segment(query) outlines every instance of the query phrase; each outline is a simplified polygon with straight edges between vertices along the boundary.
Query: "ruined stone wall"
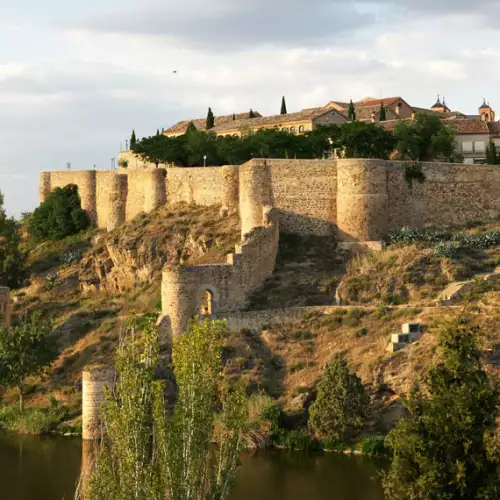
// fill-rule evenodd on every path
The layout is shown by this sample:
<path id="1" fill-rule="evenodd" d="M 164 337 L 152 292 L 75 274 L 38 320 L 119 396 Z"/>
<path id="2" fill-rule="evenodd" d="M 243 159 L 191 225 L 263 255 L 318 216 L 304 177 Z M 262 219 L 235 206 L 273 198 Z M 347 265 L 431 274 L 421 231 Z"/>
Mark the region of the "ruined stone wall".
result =
<path id="1" fill-rule="evenodd" d="M 181 202 L 193 203 L 204 206 L 217 205 L 223 205 L 230 209 L 237 209 L 239 198 L 239 168 L 236 166 L 218 167 L 172 168 L 166 170 L 166 196 L 168 204 L 173 204 Z"/>
<path id="2" fill-rule="evenodd" d="M 248 304 L 249 295 L 263 284 L 274 268 L 278 246 L 279 233 L 278 214 L 269 207 L 265 207 L 262 219 L 262 226 L 255 228 L 248 233 L 242 243 L 236 247 L 235 253 L 228 256 L 226 265 L 178 266 L 164 269 L 162 283 L 162 304 L 164 335 L 177 335 L 185 331 L 190 318 L 200 314 L 202 298 L 205 291 L 211 292 L 212 300 L 212 314 L 243 310 Z"/>
<path id="3" fill-rule="evenodd" d="M 12 304 L 10 294 L 10 289 L 7 287 L 0 287 L 0 317 L 1 325 L 6 328 L 11 328 L 11 322 Z"/>
<path id="4" fill-rule="evenodd" d="M 97 439 L 101 437 L 103 432 L 101 417 L 102 406 L 105 402 L 106 393 L 105 388 L 112 389 L 114 381 L 114 371 L 107 367 L 96 367 L 85 370 L 82 375 L 82 439 L 87 440 Z"/>

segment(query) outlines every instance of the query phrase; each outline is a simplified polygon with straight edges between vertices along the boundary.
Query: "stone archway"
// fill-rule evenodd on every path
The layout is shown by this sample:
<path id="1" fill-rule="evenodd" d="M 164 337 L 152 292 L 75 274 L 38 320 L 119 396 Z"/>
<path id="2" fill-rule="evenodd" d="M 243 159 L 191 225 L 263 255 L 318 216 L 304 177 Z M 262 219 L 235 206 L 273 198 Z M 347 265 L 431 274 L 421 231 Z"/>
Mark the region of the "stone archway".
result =
<path id="1" fill-rule="evenodd" d="M 196 311 L 198 316 L 203 317 L 213 317 L 217 313 L 218 299 L 218 295 L 217 291 L 214 286 L 208 285 L 202 285 L 198 290 L 197 296 L 196 307 Z"/>

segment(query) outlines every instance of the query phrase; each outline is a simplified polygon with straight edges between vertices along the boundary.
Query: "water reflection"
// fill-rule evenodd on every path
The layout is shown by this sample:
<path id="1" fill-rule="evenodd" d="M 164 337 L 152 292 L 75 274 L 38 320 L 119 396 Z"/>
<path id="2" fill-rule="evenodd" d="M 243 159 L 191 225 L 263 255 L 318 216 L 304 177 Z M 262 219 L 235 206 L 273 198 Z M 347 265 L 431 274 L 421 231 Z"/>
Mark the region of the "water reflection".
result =
<path id="1" fill-rule="evenodd" d="M 380 466 L 369 459 L 332 454 L 315 454 L 309 455 L 271 451 L 243 456 L 243 466 L 238 473 L 236 488 L 231 496 L 231 500 L 302 500 L 306 499 L 323 500 L 383 500 L 378 471 Z M 26 437 L 0 435 L 0 466 L 1 500 L 72 500 L 81 465 L 87 470 L 92 461 L 92 446 L 88 442 L 83 445 L 79 439 Z"/>

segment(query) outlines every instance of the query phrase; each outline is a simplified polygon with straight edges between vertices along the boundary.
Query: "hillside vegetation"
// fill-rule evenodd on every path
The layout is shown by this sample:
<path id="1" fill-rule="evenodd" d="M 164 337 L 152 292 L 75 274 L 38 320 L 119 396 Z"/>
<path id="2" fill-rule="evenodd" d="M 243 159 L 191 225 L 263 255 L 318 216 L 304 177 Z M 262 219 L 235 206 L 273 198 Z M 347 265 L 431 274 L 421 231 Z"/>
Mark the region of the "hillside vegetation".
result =
<path id="1" fill-rule="evenodd" d="M 423 376 L 436 359 L 434 330 L 444 317 L 460 314 L 466 302 L 473 304 L 467 311 L 484 333 L 483 353 L 488 371 L 499 377 L 500 339 L 496 326 L 500 317 L 495 306 L 500 300 L 500 285 L 478 281 L 478 285 L 458 302 L 459 307 L 435 308 L 437 296 L 448 283 L 492 271 L 500 264 L 500 245 L 493 236 L 500 227 L 500 222 L 453 229 L 445 233 L 428 232 L 409 238 L 392 234 L 389 247 L 381 253 L 353 256 L 339 249 L 332 238 L 281 235 L 276 271 L 252 297 L 251 309 L 333 305 L 338 300 L 349 306 L 327 315 L 320 310 L 306 311 L 300 320 L 276 327 L 266 327 L 263 332 L 228 332 L 224 349 L 225 371 L 231 378 L 243 380 L 248 393 L 266 394 L 276 399 L 285 410 L 290 428 L 303 426 L 324 366 L 338 353 L 344 353 L 351 367 L 362 379 L 372 400 L 372 411 L 365 434 L 385 433 L 404 412 L 399 398 L 406 393 L 415 379 Z M 93 230 L 58 241 L 29 247 L 30 286 L 16 293 L 15 312 L 39 311 L 54 322 L 60 355 L 46 379 L 31 378 L 27 405 L 46 407 L 49 395 L 70 407 L 67 418 L 70 423 L 79 416 L 81 400 L 80 381 L 82 369 L 89 363 L 110 363 L 120 333 L 135 311 L 139 314 L 159 310 L 161 270 L 165 262 L 221 263 L 240 238 L 240 224 L 237 214 L 222 218 L 218 208 L 182 205 L 139 216 L 110 234 Z M 427 327 L 421 340 L 396 353 L 387 352 L 390 335 L 401 331 L 401 324 L 416 321 Z M 14 401 L 16 394 L 9 390 L 5 395 L 6 401 Z"/>

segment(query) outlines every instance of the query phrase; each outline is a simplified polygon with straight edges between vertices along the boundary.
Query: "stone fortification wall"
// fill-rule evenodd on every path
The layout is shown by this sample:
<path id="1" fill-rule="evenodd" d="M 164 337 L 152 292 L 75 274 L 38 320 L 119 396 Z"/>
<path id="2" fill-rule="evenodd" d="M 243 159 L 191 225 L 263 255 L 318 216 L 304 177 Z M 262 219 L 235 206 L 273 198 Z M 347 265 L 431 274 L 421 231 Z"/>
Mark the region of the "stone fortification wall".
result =
<path id="1" fill-rule="evenodd" d="M 263 200 L 269 203 L 279 211 L 280 224 L 281 231 L 303 234 L 314 234 L 325 235 L 335 233 L 337 213 L 337 175 L 336 162 L 332 160 L 303 160 L 281 159 L 269 159 L 265 160 L 254 160 L 241 167 L 240 178 L 240 213 L 242 220 L 242 230 L 244 234 L 247 217 L 250 223 L 255 217 L 252 212 L 258 214 L 257 206 L 261 205 Z M 242 174 L 247 168 L 247 175 Z M 253 203 L 258 205 L 252 208 Z"/>
<path id="2" fill-rule="evenodd" d="M 0 325 L 6 328 L 10 328 L 11 324 L 12 304 L 10 294 L 10 289 L 7 287 L 0 287 Z"/>
<path id="3" fill-rule="evenodd" d="M 106 394 L 106 388 L 112 389 L 114 382 L 114 371 L 107 367 L 96 367 L 85 370 L 82 375 L 82 438 L 85 440 L 97 439 L 101 437 L 103 432 L 101 417 L 102 406 L 105 402 Z"/>
<path id="4" fill-rule="evenodd" d="M 130 150 L 119 151 L 118 164 L 119 168 L 123 171 L 140 170 L 145 170 L 149 169 L 156 168 L 156 164 L 149 162 L 143 160 L 132 151 Z M 169 166 L 160 162 L 159 167 L 164 168 Z M 127 167 L 123 166 L 125 161 L 126 166 Z"/>
<path id="5" fill-rule="evenodd" d="M 420 164 L 426 180 L 422 183 L 414 181 L 410 187 L 405 180 L 405 165 L 397 162 L 387 162 L 388 216 L 388 228 L 393 229 L 405 226 L 419 227 L 432 226 L 440 227 L 464 223 L 474 220 L 485 220 L 497 218 L 500 214 L 500 167 L 493 165 L 477 165 L 426 163 Z"/>
<path id="6" fill-rule="evenodd" d="M 204 295 L 208 292 L 211 298 L 210 311 L 209 315 L 213 316 L 217 313 L 227 313 L 243 309 L 247 306 L 250 293 L 261 286 L 274 269 L 278 245 L 279 233 L 278 214 L 269 207 L 265 207 L 262 219 L 262 226 L 254 228 L 248 232 L 241 244 L 237 246 L 235 253 L 228 256 L 226 265 L 178 266 L 174 268 L 166 268 L 163 273 L 162 292 L 163 331 L 165 336 L 181 334 L 186 329 L 189 319 L 202 313 L 201 308 Z"/>
<path id="7" fill-rule="evenodd" d="M 215 205 L 222 205 L 232 210 L 237 209 L 239 200 L 239 168 L 236 166 L 218 167 L 172 168 L 166 170 L 166 196 L 169 204 L 174 204 L 180 202 L 194 203 L 200 205 L 206 206 Z"/>

